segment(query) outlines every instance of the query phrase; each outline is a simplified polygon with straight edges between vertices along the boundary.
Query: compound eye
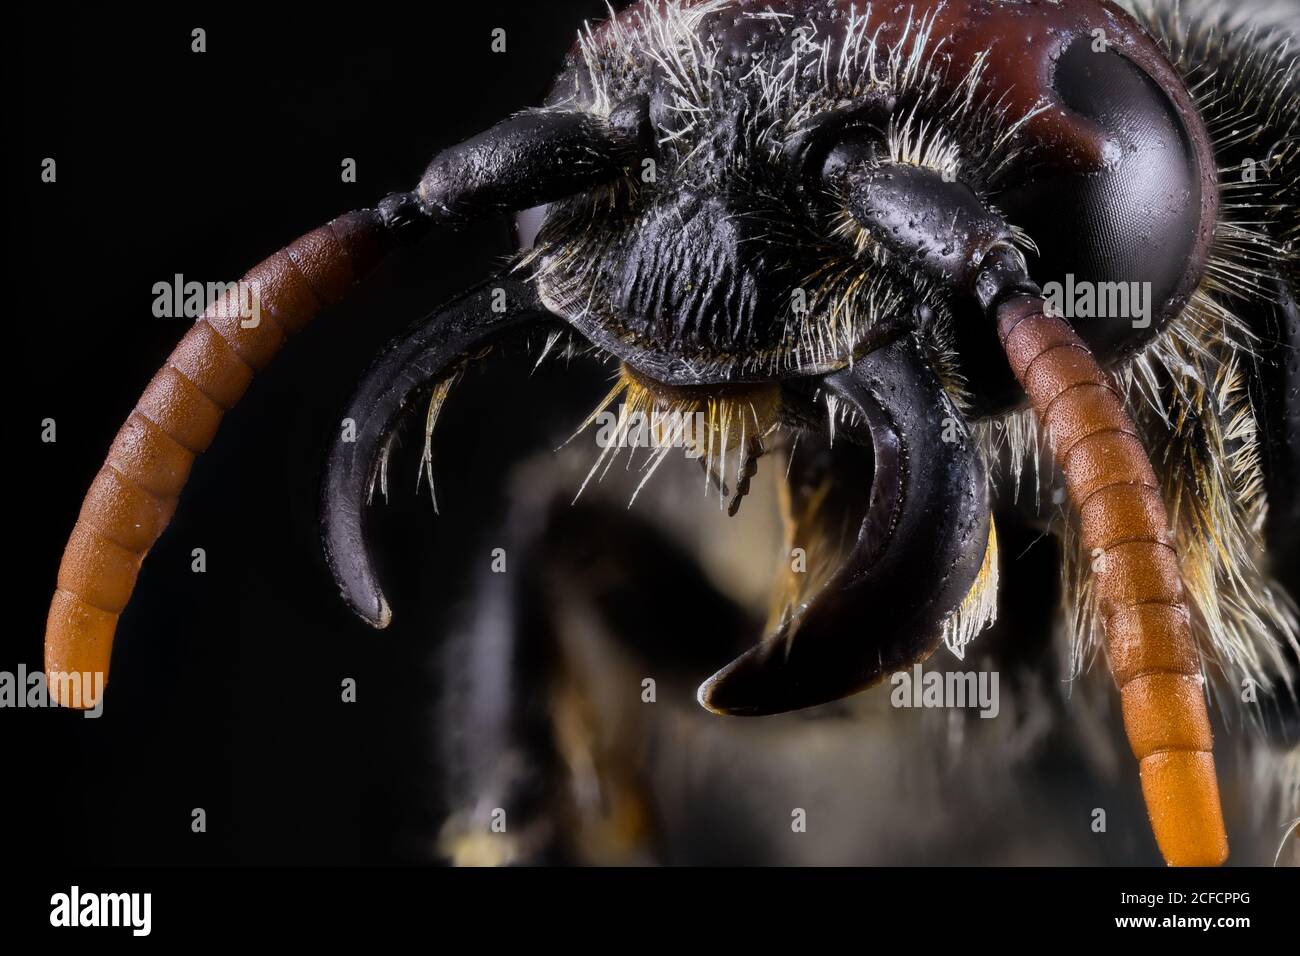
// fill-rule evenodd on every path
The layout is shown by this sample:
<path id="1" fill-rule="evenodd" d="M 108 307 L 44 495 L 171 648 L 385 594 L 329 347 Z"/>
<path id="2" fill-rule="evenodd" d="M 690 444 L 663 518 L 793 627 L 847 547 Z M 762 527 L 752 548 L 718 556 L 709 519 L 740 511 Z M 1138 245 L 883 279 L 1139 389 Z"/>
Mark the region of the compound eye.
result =
<path id="1" fill-rule="evenodd" d="M 1027 230 L 1039 247 L 1039 255 L 1030 259 L 1031 275 L 1045 288 L 1056 282 L 1070 301 L 1070 290 L 1108 291 L 1122 288 L 1129 303 L 1115 315 L 1099 315 L 1099 301 L 1071 316 L 1071 301 L 1063 302 L 1082 338 L 1104 359 L 1114 359 L 1137 349 L 1179 311 L 1199 278 L 1198 240 L 1204 228 L 1203 173 L 1199 166 L 1197 137 L 1206 136 L 1199 122 L 1190 131 L 1170 97 L 1148 73 L 1114 49 L 1095 53 L 1090 38 L 1080 37 L 1059 57 L 1054 79 L 1057 94 L 1067 107 L 1098 125 L 1103 141 L 1103 168 L 1089 172 L 1028 172 L 1028 180 L 994 197 L 1011 222 Z"/>

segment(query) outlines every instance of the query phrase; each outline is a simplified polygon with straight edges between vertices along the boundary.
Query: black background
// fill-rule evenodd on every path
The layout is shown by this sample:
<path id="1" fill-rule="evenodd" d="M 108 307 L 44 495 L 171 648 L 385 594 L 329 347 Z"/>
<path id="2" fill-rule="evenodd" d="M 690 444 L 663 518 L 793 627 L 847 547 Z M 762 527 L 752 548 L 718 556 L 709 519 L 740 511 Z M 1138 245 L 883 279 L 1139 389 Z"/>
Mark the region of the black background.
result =
<path id="1" fill-rule="evenodd" d="M 395 624 L 380 634 L 353 618 L 338 598 L 321 553 L 316 519 L 320 469 L 356 382 L 383 343 L 444 300 L 497 270 L 514 249 L 509 222 L 502 220 L 431 238 L 391 262 L 346 304 L 319 319 L 258 379 L 193 472 L 175 519 L 146 562 L 118 632 L 105 715 L 96 721 L 62 710 L 0 710 L 7 808 L 1 856 L 57 864 L 418 862 L 430 860 L 438 821 L 434 653 L 493 544 L 489 537 L 507 496 L 500 483 L 507 464 L 531 448 L 554 447 L 604 392 L 603 383 L 553 365 L 533 375 L 473 375 L 458 388 L 438 429 L 440 518 L 414 489 L 417 440 L 395 464 L 391 504 L 373 512 Z M 186 327 L 186 320 L 152 317 L 153 285 L 178 273 L 198 282 L 233 280 L 277 248 L 336 215 L 411 186 L 434 153 L 541 99 L 584 18 L 605 15 L 601 0 L 496 1 L 466 5 L 237 10 L 225 5 L 127 15 L 46 6 L 23 14 L 10 43 L 6 181 L 10 184 L 7 330 L 17 341 L 7 350 L 9 551 L 6 599 L 17 614 L 0 632 L 0 670 L 40 669 L 46 613 L 66 535 L 116 430 Z M 41 183 L 41 160 L 57 160 L 58 182 Z M 344 678 L 358 681 L 358 703 L 339 700 Z M 357 160 L 358 183 L 340 181 L 343 158 Z M 207 30 L 207 53 L 190 52 L 193 28 Z M 495 27 L 507 29 L 507 53 L 489 50 Z M 207 573 L 190 572 L 194 547 L 207 551 Z M 191 810 L 206 810 L 207 833 L 191 832 Z M 45 418 L 57 421 L 58 442 L 39 440 Z"/>
<path id="2" fill-rule="evenodd" d="M 491 547 L 480 539 L 504 500 L 497 478 L 522 446 L 545 444 L 572 427 L 578 408 L 548 408 L 542 399 L 564 369 L 467 381 L 439 429 L 438 487 L 444 515 L 435 520 L 426 495 L 413 495 L 418 440 L 394 466 L 392 502 L 374 520 L 396 618 L 383 634 L 354 619 L 339 600 L 321 555 L 317 526 L 319 469 L 356 382 L 382 344 L 432 307 L 499 268 L 513 248 L 509 222 L 500 221 L 429 239 L 391 263 L 349 302 L 316 322 L 254 384 L 192 474 L 176 517 L 144 565 L 133 601 L 120 620 L 105 713 L 98 721 L 60 710 L 0 711 L 6 757 L 9 849 L 55 863 L 331 863 L 428 860 L 438 819 L 432 652 L 467 590 L 471 568 Z M 584 18 L 604 16 L 603 2 L 424 4 L 387 11 L 371 5 L 238 12 L 227 6 L 152 10 L 146 15 L 73 11 L 51 3 L 25 15 L 10 46 L 9 215 L 8 351 L 10 555 L 7 598 L 14 612 L 0 643 L 0 670 L 40 669 L 45 618 L 62 549 L 89 481 L 142 388 L 185 330 L 187 319 L 154 319 L 152 286 L 177 274 L 200 282 L 233 280 L 275 249 L 338 214 L 411 186 L 435 152 L 541 100 Z M 358 681 L 358 703 L 340 701 L 342 679 Z M 190 52 L 194 27 L 207 30 L 207 53 Z M 41 161 L 57 160 L 57 183 L 41 183 Z M 507 30 L 507 53 L 489 50 L 495 27 Z M 357 161 L 357 183 L 340 181 L 345 156 Z M 191 810 L 206 810 L 207 833 L 191 832 Z M 207 573 L 189 568 L 194 547 L 206 549 Z M 45 418 L 57 421 L 57 443 L 39 440 Z"/>

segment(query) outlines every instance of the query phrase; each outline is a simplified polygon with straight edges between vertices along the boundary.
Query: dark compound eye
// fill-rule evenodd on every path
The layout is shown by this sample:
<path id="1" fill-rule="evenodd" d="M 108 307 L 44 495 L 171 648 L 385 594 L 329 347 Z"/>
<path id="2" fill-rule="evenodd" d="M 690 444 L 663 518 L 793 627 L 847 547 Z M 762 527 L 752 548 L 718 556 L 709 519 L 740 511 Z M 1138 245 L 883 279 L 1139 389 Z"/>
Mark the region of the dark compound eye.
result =
<path id="1" fill-rule="evenodd" d="M 1132 304 L 1121 316 L 1078 316 L 1074 322 L 1079 333 L 1099 355 L 1111 360 L 1136 349 L 1178 312 L 1198 280 L 1214 218 L 1203 207 L 1203 174 L 1216 174 L 1200 168 L 1196 138 L 1205 136 L 1202 124 L 1186 124 L 1169 96 L 1145 70 L 1113 49 L 1095 53 L 1090 37 L 1076 40 L 1059 58 L 1053 79 L 1058 96 L 1067 107 L 1095 123 L 1102 138 L 1103 168 L 1086 171 L 1053 171 L 1073 159 L 1068 156 L 1043 156 L 1037 168 L 1025 168 L 1018 183 L 994 199 L 1011 222 L 1029 231 L 1041 253 L 1030 261 L 1030 272 L 1040 284 L 1059 283 L 1064 291 L 1087 284 L 1124 283 L 1144 300 L 1146 312 Z"/>
<path id="2" fill-rule="evenodd" d="M 1023 229 L 1038 250 L 1028 254 L 1028 271 L 1105 365 L 1132 353 L 1156 336 L 1183 307 L 1202 276 L 1217 215 L 1216 170 L 1205 127 L 1166 61 L 1143 46 L 1097 48 L 1094 38 L 1086 33 L 1068 45 L 1051 66 L 1043 97 L 1058 103 L 1050 108 L 1072 132 L 1067 136 L 1021 131 L 1015 159 L 993 186 L 944 182 L 936 171 L 878 162 L 885 153 L 886 118 L 873 122 L 834 116 L 808 134 L 801 155 L 806 166 L 816 162 L 822 191 L 853 192 L 848 211 L 886 248 L 894 248 L 955 292 L 953 333 L 977 403 L 984 411 L 1003 407 L 1019 393 L 999 360 L 999 343 L 961 295 L 969 290 L 970 272 L 991 242 L 1008 243 L 1009 235 L 994 235 L 978 213 L 986 202 L 1008 224 Z"/>

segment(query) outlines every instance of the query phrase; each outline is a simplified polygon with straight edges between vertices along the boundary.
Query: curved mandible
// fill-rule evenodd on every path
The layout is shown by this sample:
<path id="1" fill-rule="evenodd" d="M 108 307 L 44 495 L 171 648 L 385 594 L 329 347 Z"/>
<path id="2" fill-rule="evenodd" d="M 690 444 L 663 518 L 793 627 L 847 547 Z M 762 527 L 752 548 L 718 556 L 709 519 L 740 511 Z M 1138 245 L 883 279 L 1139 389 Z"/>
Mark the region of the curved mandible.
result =
<path id="1" fill-rule="evenodd" d="M 328 456 L 322 498 L 322 531 L 327 560 L 345 601 L 364 621 L 379 629 L 388 626 L 392 612 L 379 585 L 366 538 L 365 511 L 379 476 L 389 437 L 403 413 L 413 407 L 416 398 L 452 380 L 476 353 L 540 317 L 549 315 L 532 284 L 500 276 L 471 290 L 415 325 L 389 345 L 365 376 L 345 415 L 357 423 L 355 441 L 338 441 Z"/>

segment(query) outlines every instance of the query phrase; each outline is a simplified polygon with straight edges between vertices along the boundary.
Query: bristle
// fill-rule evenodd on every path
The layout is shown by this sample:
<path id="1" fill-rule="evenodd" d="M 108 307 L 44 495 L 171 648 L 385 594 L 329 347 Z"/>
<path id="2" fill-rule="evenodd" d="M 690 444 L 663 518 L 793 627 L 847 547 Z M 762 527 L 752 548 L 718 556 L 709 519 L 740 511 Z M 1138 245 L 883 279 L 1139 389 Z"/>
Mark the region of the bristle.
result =
<path id="1" fill-rule="evenodd" d="M 933 29 L 938 10 L 910 15 L 894 43 L 879 40 L 884 15 L 867 4 L 850 4 L 846 16 L 808 19 L 800 42 L 774 44 L 768 52 L 757 53 L 747 73 L 731 89 L 721 79 L 718 42 L 705 23 L 721 13 L 785 27 L 791 15 L 727 0 L 692 3 L 668 0 L 639 6 L 597 35 L 589 27 L 579 34 L 579 66 L 585 94 L 575 86 L 571 102 L 600 115 L 642 87 L 646 62 L 660 72 L 669 92 L 666 112 L 673 121 L 659 136 L 665 164 L 670 167 L 696 160 L 711 146 L 719 113 L 736 111 L 743 126 L 725 157 L 700 161 L 726 164 L 716 172 L 751 186 L 756 205 L 746 215 L 768 228 L 767 238 L 801 250 L 823 265 L 800 281 L 807 307 L 788 305 L 779 345 L 732 354 L 702 355 L 702 360 L 731 364 L 750 375 L 809 374 L 843 367 L 872 328 L 919 304 L 928 305 L 935 319 L 925 324 L 923 345 L 935 358 L 943 382 L 962 405 L 965 385 L 956 371 L 948 292 L 916 276 L 898 277 L 881 268 L 864 268 L 864 257 L 879 258 L 847 220 L 826 236 L 799 225 L 804 217 L 787 209 L 780 189 L 766 183 L 766 169 L 781 165 L 785 145 L 811 118 L 873 93 L 888 93 L 897 104 L 888 125 L 888 159 L 956 174 L 983 196 L 994 193 L 1017 157 L 1014 133 L 1046 104 L 1012 116 L 1003 99 L 994 100 L 983 82 L 984 56 L 949 93 L 939 82 L 947 64 Z M 628 230 L 635 228 L 638 197 L 649 188 L 630 177 L 590 194 L 554 203 L 536 243 L 519 264 L 536 282 L 548 307 L 564 317 L 606 326 L 616 317 L 602 264 L 614 260 Z M 845 249 L 846 233 L 858 248 Z"/>
<path id="2" fill-rule="evenodd" d="M 1027 476 L 1033 477 L 1031 483 L 1035 494 L 1034 511 L 1041 510 L 1040 492 L 1044 481 L 1043 467 L 1054 468 L 1050 456 L 1044 456 L 1043 436 L 1033 409 L 1027 407 L 996 416 L 987 417 L 972 423 L 977 443 L 988 466 L 990 490 L 1003 486 L 1010 489 L 1012 503 L 1019 503 L 1022 487 Z"/>
<path id="3" fill-rule="evenodd" d="M 1266 509 L 1254 418 L 1240 361 L 1247 354 L 1231 333 L 1236 320 L 1202 290 L 1183 313 L 1154 343 L 1117 373 L 1118 382 L 1156 470 L 1171 519 L 1193 621 L 1193 633 L 1207 663 L 1207 675 L 1224 710 L 1237 713 L 1244 682 L 1252 682 L 1262 693 L 1293 694 L 1284 644 L 1297 646 L 1296 608 L 1267 570 L 1262 533 Z M 1075 675 L 1087 671 L 1104 651 L 1104 637 L 1093 594 L 1090 556 L 1081 551 L 1073 515 L 1062 514 L 1057 520 L 1063 537 L 1063 602 L 1072 639 L 1071 660 Z"/>
<path id="4" fill-rule="evenodd" d="M 1244 681 L 1276 694 L 1294 694 L 1284 644 L 1299 650 L 1296 606 L 1267 570 L 1262 531 L 1267 510 L 1254 415 L 1246 377 L 1257 343 L 1233 303 L 1268 308 L 1275 276 L 1294 274 L 1297 184 L 1300 173 L 1300 144 L 1288 145 L 1300 116 L 1300 71 L 1289 32 L 1267 24 L 1258 4 L 1246 9 L 1206 0 L 1161 4 L 1137 0 L 1130 7 L 1182 71 L 1199 104 L 1221 160 L 1255 144 L 1265 147 L 1258 158 L 1276 163 L 1249 182 L 1234 162 L 1220 170 L 1223 205 L 1205 277 L 1180 316 L 1140 354 L 1116 372 L 1161 482 L 1182 563 L 1193 624 L 1217 698 L 1228 715 L 1237 711 Z M 1073 625 L 1072 658 L 1076 673 L 1088 668 L 1100 652 L 1102 641 L 1091 593 L 1089 559 L 1080 552 L 1068 527 L 1063 574 L 1068 615 Z"/>
<path id="5" fill-rule="evenodd" d="M 1267 507 L 1246 377 L 1257 344 L 1238 312 L 1269 300 L 1276 277 L 1300 278 L 1300 225 L 1293 214 L 1300 199 L 1300 66 L 1286 16 L 1266 21 L 1218 0 L 1131 0 L 1135 14 L 1182 72 L 1212 135 L 1219 158 L 1223 208 L 1203 280 L 1180 317 L 1116 374 L 1162 482 L 1180 552 L 1198 641 L 1224 709 L 1246 679 L 1283 693 L 1285 644 L 1297 641 L 1296 610 L 1265 569 L 1261 530 Z M 762 175 L 808 119 L 868 95 L 887 92 L 895 99 L 879 161 L 914 164 L 959 177 L 987 199 L 1016 162 L 1015 133 L 1044 105 L 1015 116 L 985 91 L 982 57 L 953 93 L 941 93 L 942 46 L 932 38 L 933 13 L 912 18 L 892 46 L 881 44 L 878 12 L 853 4 L 844 18 L 810 21 L 803 41 L 756 57 L 743 85 L 756 93 L 746 101 L 737 148 L 727 152 L 725 174 L 751 186 L 766 239 L 807 250 L 822 264 L 802 280 L 806 309 L 789 308 L 779 348 L 740 357 L 706 356 L 756 375 L 808 373 L 841 367 L 873 328 L 920 304 L 928 306 L 917 336 L 946 389 L 960 408 L 967 401 L 946 293 L 916 276 L 897 276 L 880 267 L 888 257 L 848 214 L 837 217 L 826 236 L 806 233 Z M 703 23 L 720 12 L 785 24 L 786 14 L 717 0 L 695 4 L 666 0 L 637 8 L 597 40 L 589 31 L 580 40 L 583 70 L 598 114 L 640 86 L 646 59 L 665 74 L 672 123 L 659 144 L 669 162 L 700 160 L 719 110 L 735 109 L 737 92 L 718 82 L 718 48 Z M 638 222 L 639 183 L 621 182 L 587 196 L 555 203 L 534 249 L 519 266 L 531 270 L 550 309 L 606 327 L 614 316 L 604 270 Z M 1052 490 L 1052 498 L 1034 503 L 1063 531 L 1065 594 L 1075 673 L 1085 671 L 1104 651 L 1092 602 L 1090 562 L 1081 555 L 1032 411 L 1018 411 L 975 425 L 992 484 Z M 744 467 L 736 439 L 737 409 L 710 405 L 703 449 L 706 485 L 725 500 L 728 481 Z M 660 400 L 625 385 L 626 405 L 658 409 Z M 1265 175 L 1244 177 L 1238 156 L 1259 160 Z M 608 468 L 618 451 L 605 448 L 589 478 Z M 835 406 L 825 402 L 832 437 L 841 423 Z M 664 458 L 658 448 L 645 467 L 652 474 Z M 953 623 L 956 644 L 967 629 L 964 616 Z"/>
<path id="6" fill-rule="evenodd" d="M 1251 681 L 1272 692 L 1288 693 L 1284 641 L 1298 647 L 1295 607 L 1267 570 L 1262 533 L 1267 508 L 1257 442 L 1257 428 L 1241 366 L 1243 351 L 1220 329 L 1200 323 L 1204 299 L 1199 297 L 1172 331 L 1159 339 L 1142 357 L 1177 385 L 1166 389 L 1158 413 L 1147 381 L 1131 367 L 1122 379 L 1134 411 L 1147 419 L 1142 425 L 1175 530 L 1196 635 L 1207 659 L 1222 675 L 1221 696 L 1226 701 L 1238 701 L 1243 681 Z"/>
<path id="7" fill-rule="evenodd" d="M 996 621 L 999 596 L 999 553 L 995 524 L 990 520 L 986 552 L 978 576 L 957 610 L 943 624 L 943 640 L 948 649 L 959 659 L 964 659 L 967 645 L 980 633 Z"/>
<path id="8" fill-rule="evenodd" d="M 816 488 L 802 497 L 800 509 L 796 512 L 791 486 L 784 482 L 778 483 L 784 534 L 783 555 L 793 555 L 796 549 L 803 549 L 804 568 L 797 572 L 789 561 L 782 564 L 784 572 L 776 576 L 771 592 L 766 634 L 778 633 L 794 615 L 797 608 L 807 603 L 826 586 L 834 570 L 841 566 L 843 558 L 843 538 L 827 527 L 826 522 L 833 519 L 825 513 L 824 506 L 832 490 L 830 477 L 826 477 Z M 793 461 L 793 450 L 785 451 L 791 465 Z"/>
<path id="9" fill-rule="evenodd" d="M 623 366 L 613 387 L 568 441 L 587 430 L 618 402 L 618 412 L 613 427 L 573 500 L 577 500 L 594 477 L 598 482 L 626 449 L 629 469 L 638 447 L 650 449 L 641 467 L 644 475 L 631 496 L 629 507 L 673 450 L 699 458 L 704 469 L 706 490 L 716 489 L 720 507 L 726 508 L 731 489 L 746 483 L 750 465 L 763 453 L 765 440 L 777 429 L 777 404 L 780 390 L 770 385 L 697 395 L 651 387 Z M 736 467 L 731 475 L 727 473 L 728 456 L 732 456 Z M 733 513 L 738 499 L 732 498 Z"/>
<path id="10" fill-rule="evenodd" d="M 1126 4 L 1183 74 L 1208 128 L 1219 159 L 1222 211 L 1209 272 L 1218 292 L 1228 296 L 1270 296 L 1268 277 L 1281 273 L 1296 281 L 1300 276 L 1300 221 L 1294 214 L 1300 203 L 1300 22 L 1300 11 L 1293 3 L 1212 0 L 1127 0 Z"/>
<path id="11" fill-rule="evenodd" d="M 439 415 L 452 388 L 459 379 L 463 371 L 463 366 L 439 381 L 433 389 L 426 414 L 423 450 L 415 486 L 418 492 L 421 477 L 427 475 L 428 485 L 434 512 L 438 513 L 438 504 L 436 495 L 433 471 L 433 457 L 432 446 L 433 434 Z"/>

